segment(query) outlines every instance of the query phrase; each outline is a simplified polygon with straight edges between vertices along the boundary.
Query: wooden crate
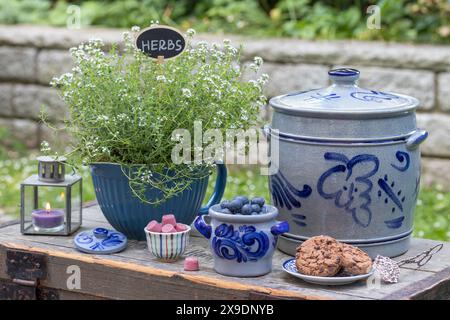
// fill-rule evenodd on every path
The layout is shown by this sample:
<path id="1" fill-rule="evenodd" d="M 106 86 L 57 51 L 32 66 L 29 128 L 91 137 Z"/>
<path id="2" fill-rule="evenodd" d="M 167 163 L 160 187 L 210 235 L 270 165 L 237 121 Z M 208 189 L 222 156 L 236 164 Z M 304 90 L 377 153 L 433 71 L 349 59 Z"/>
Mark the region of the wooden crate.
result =
<path id="1" fill-rule="evenodd" d="M 0 226 L 0 299 L 450 299 L 450 243 L 444 243 L 443 249 L 433 257 L 429 263 L 419 269 L 409 265 L 402 267 L 400 283 L 394 284 L 381 284 L 371 288 L 364 281 L 340 287 L 314 285 L 306 283 L 283 272 L 280 264 L 289 257 L 277 250 L 273 262 L 273 272 L 265 276 L 253 278 L 238 278 L 222 276 L 214 272 L 212 265 L 212 259 L 207 240 L 199 237 L 192 237 L 186 255 L 199 257 L 201 268 L 199 272 L 183 272 L 183 260 L 173 263 L 164 263 L 154 259 L 147 250 L 145 242 L 130 241 L 127 249 L 120 253 L 105 256 L 84 254 L 74 249 L 72 237 L 26 236 L 20 235 L 18 222 L 14 222 Z M 102 215 L 98 206 L 92 205 L 84 209 L 83 229 L 98 227 L 111 228 Z M 413 239 L 411 251 L 395 260 L 415 255 L 437 244 L 439 242 L 423 239 Z M 73 270 L 80 270 L 80 288 L 74 288 L 71 279 Z"/>

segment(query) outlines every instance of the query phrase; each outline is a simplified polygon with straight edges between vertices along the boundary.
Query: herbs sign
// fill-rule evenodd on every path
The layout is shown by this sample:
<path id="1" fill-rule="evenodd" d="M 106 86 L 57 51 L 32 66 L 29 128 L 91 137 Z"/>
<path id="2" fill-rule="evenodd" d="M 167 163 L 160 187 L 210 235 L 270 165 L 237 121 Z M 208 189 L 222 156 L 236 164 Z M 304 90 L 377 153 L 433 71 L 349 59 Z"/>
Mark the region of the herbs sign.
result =
<path id="1" fill-rule="evenodd" d="M 176 29 L 166 26 L 161 26 L 152 26 L 140 32 L 136 38 L 136 47 L 152 58 L 160 60 L 173 58 L 181 54 L 184 50 L 186 46 L 186 41 L 183 35 Z"/>

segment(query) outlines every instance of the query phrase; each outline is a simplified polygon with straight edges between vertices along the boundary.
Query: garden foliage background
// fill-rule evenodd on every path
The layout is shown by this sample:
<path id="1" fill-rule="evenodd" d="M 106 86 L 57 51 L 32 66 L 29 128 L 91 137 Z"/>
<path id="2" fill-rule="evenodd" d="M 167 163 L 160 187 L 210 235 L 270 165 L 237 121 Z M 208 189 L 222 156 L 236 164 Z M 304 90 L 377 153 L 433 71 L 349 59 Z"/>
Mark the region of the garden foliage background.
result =
<path id="1" fill-rule="evenodd" d="M 76 1 L 58 0 L 0 0 L 0 24 L 47 24 L 57 26 L 66 26 L 68 6 L 79 5 L 83 13 L 81 21 L 83 25 L 96 25 L 110 27 L 129 28 L 135 25 L 146 26 L 153 19 L 165 24 L 176 25 L 184 29 L 193 27 L 200 32 L 217 32 L 247 34 L 254 36 L 276 36 L 299 37 L 305 39 L 337 39 L 386 40 L 443 43 L 450 43 L 450 2 L 446 0 L 283 0 L 130 0 L 123 1 L 103 0 Z M 383 28 L 377 30 L 366 28 L 367 10 L 371 5 L 379 5 Z"/>
<path id="2" fill-rule="evenodd" d="M 140 0 L 113 1 L 109 0 L 70 1 L 63 0 L 0 0 L 0 25 L 27 24 L 66 27 L 69 12 L 81 9 L 81 27 L 96 26 L 126 28 L 136 25 L 143 27 L 149 25 L 151 20 L 157 20 L 164 24 L 173 25 L 185 30 L 191 27 L 202 33 L 218 33 L 247 35 L 253 38 L 278 37 L 331 40 L 338 39 L 373 40 L 417 43 L 450 44 L 450 0 L 375 0 L 371 1 L 323 0 L 317 1 L 307 0 Z M 18 185 L 23 178 L 35 172 L 34 158 L 38 150 L 29 149 L 24 141 L 15 137 L 4 127 L 0 127 L 0 214 L 17 214 L 19 199 Z M 450 193 L 442 191 L 438 184 L 435 188 L 422 189 L 418 203 L 415 225 L 415 235 L 421 237 L 450 240 Z M 254 195 L 268 197 L 267 177 L 259 176 L 257 168 L 245 167 L 232 167 L 225 198 L 238 194 Z M 367 18 L 369 14 L 367 10 L 371 5 L 377 5 L 380 10 L 381 20 L 381 29 L 367 29 Z M 85 201 L 95 199 L 91 183 L 85 183 Z M 91 182 L 87 168 L 82 173 L 86 181 Z"/>

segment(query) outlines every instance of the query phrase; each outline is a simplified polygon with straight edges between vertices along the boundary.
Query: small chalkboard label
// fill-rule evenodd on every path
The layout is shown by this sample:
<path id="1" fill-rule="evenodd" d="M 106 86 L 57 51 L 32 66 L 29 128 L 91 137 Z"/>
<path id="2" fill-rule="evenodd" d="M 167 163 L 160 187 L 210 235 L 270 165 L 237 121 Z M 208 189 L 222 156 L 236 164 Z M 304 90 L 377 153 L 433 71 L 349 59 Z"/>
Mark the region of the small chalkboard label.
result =
<path id="1" fill-rule="evenodd" d="M 183 35 L 177 30 L 171 27 L 157 25 L 159 26 L 152 26 L 141 31 L 136 38 L 136 47 L 145 53 L 150 57 L 156 59 L 168 59 L 173 58 L 181 54 L 184 50 L 186 46 L 186 41 Z"/>

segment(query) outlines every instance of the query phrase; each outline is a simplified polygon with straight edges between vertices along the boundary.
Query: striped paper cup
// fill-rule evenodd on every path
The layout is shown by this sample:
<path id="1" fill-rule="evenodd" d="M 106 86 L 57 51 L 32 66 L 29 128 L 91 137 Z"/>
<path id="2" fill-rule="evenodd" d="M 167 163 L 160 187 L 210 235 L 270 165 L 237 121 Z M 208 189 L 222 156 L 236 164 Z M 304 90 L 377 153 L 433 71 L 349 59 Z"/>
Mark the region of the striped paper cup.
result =
<path id="1" fill-rule="evenodd" d="M 147 229 L 144 230 L 146 235 L 148 250 L 157 258 L 161 260 L 169 262 L 178 260 L 183 254 L 189 242 L 189 235 L 191 228 L 186 224 L 187 230 L 179 232 L 171 233 L 161 233 L 148 231 Z"/>

